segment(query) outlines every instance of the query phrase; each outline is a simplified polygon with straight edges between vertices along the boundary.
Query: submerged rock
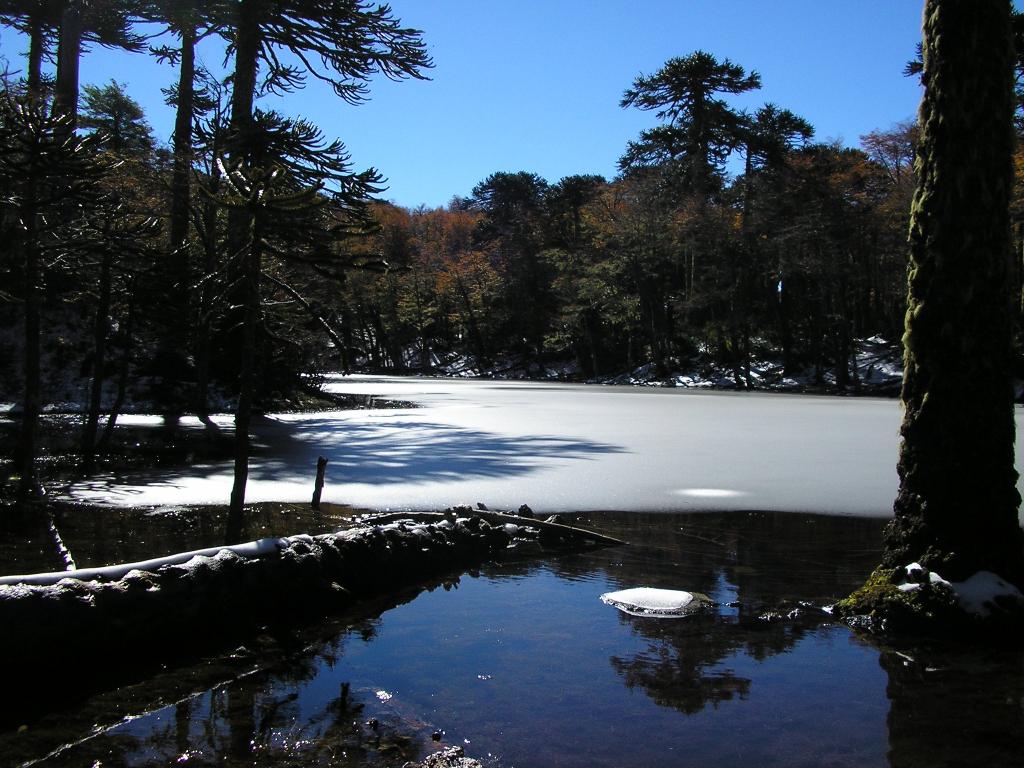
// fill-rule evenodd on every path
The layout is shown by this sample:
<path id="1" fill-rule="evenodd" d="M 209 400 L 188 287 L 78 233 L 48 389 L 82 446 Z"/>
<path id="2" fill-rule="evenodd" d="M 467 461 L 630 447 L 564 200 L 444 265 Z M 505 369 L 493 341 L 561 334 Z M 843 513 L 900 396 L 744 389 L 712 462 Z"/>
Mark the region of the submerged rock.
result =
<path id="1" fill-rule="evenodd" d="M 459 746 L 451 746 L 432 754 L 419 763 L 406 762 L 402 768 L 483 768 L 483 764 L 474 759 L 465 757 L 463 748 Z"/>

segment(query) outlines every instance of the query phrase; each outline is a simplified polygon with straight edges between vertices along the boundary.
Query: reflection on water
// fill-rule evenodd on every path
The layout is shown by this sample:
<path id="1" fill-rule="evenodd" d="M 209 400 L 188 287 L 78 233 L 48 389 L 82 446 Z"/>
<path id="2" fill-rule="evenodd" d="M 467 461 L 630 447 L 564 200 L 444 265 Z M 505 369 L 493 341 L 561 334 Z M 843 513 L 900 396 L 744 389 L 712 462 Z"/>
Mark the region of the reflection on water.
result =
<path id="1" fill-rule="evenodd" d="M 659 515 L 594 514 L 580 517 L 598 530 L 632 541 L 631 546 L 539 561 L 511 559 L 457 579 L 306 630 L 263 635 L 221 658 L 166 672 L 117 692 L 100 693 L 72 712 L 57 713 L 19 733 L 0 734 L 0 753 L 14 765 L 60 750 L 43 765 L 141 765 L 174 763 L 190 765 L 399 765 L 441 744 L 462 744 L 468 753 L 496 766 L 892 766 L 1019 765 L 1024 741 L 1024 667 L 1019 650 L 874 647 L 819 610 L 859 584 L 877 560 L 882 521 L 771 514 Z M 638 585 L 706 592 L 717 608 L 691 618 L 666 620 L 628 616 L 600 602 L 599 594 Z"/>
<path id="2" fill-rule="evenodd" d="M 888 693 L 891 703 L 888 722 L 893 764 L 913 768 L 924 768 L 937 765 L 960 766 L 1024 766 L 1024 656 L 1020 649 L 938 648 L 886 648 L 880 655 L 880 664 L 889 677 Z"/>

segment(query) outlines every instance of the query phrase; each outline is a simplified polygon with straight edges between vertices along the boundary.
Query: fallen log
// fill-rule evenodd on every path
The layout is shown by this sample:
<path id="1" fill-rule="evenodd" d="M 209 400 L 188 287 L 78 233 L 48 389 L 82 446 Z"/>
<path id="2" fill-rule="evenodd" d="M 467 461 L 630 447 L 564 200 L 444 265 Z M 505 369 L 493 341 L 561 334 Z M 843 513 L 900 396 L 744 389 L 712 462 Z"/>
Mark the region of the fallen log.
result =
<path id="1" fill-rule="evenodd" d="M 93 568 L 78 568 L 70 570 L 22 575 L 10 575 L 0 577 L 0 586 L 14 586 L 21 585 L 48 586 L 56 584 L 63 579 L 72 579 L 80 581 L 115 581 L 124 577 L 132 571 L 154 572 L 165 566 L 183 564 L 197 557 L 213 557 L 225 551 L 247 558 L 261 557 L 274 553 L 287 546 L 288 540 L 280 538 L 265 538 L 253 542 L 200 549 L 147 560 Z"/>
<path id="2" fill-rule="evenodd" d="M 567 544 L 590 546 L 618 546 L 625 545 L 629 542 L 582 528 L 578 528 L 570 525 L 516 515 L 509 513 L 487 510 L 471 510 L 467 508 L 456 508 L 443 513 L 433 512 L 403 512 L 368 514 L 355 519 L 362 524 L 383 524 L 405 520 L 413 520 L 429 523 L 438 522 L 444 519 L 455 520 L 468 516 L 476 516 L 492 524 L 510 525 L 538 531 L 547 542 L 562 540 Z"/>

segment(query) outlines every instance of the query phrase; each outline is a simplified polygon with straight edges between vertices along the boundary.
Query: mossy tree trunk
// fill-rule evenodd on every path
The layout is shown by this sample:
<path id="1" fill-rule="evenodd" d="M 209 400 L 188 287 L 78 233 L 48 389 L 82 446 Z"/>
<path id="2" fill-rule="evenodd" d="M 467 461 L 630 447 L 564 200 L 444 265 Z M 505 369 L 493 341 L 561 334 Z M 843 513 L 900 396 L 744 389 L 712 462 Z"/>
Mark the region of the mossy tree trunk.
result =
<path id="1" fill-rule="evenodd" d="M 1011 243 L 1008 207 L 1012 189 L 1013 115 L 1013 57 L 1009 0 L 926 0 L 923 23 L 925 92 L 919 115 L 921 135 L 917 161 L 918 183 L 911 211 L 908 309 L 906 314 L 902 441 L 898 467 L 900 482 L 894 518 L 886 533 L 886 565 L 895 566 L 917 561 L 953 580 L 962 579 L 979 570 L 992 570 L 1020 584 L 1024 573 L 1014 462 L 1015 433 L 1011 373 Z"/>

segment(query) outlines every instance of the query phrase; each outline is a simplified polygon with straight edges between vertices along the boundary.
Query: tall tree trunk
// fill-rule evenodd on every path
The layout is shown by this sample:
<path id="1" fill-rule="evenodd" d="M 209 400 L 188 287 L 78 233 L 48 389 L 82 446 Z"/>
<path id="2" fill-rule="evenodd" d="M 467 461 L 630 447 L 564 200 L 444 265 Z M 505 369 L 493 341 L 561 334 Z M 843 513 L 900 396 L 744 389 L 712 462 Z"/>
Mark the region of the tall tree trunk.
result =
<path id="1" fill-rule="evenodd" d="M 194 23 L 184 24 L 180 31 L 181 37 L 176 115 L 173 142 L 173 169 L 171 185 L 171 203 L 169 233 L 172 257 L 178 275 L 186 279 L 188 266 L 186 249 L 189 239 L 189 221 L 191 188 L 192 142 L 194 111 L 195 52 L 196 30 Z"/>
<path id="2" fill-rule="evenodd" d="M 194 352 L 196 363 L 196 377 L 195 410 L 197 415 L 204 424 L 209 434 L 216 434 L 219 430 L 209 416 L 210 351 L 213 302 L 213 285 L 211 277 L 217 268 L 219 258 L 218 239 L 218 207 L 213 198 L 218 193 L 221 181 L 219 167 L 214 163 L 210 176 L 209 198 L 205 203 L 203 213 L 203 248 L 204 258 L 202 287 L 200 291 L 198 316 L 194 342 Z M 214 157 L 218 148 L 215 138 Z"/>
<path id="3" fill-rule="evenodd" d="M 62 17 L 59 40 L 56 83 L 53 107 L 53 115 L 65 117 L 68 121 L 66 129 L 69 133 L 74 131 L 77 123 L 77 114 L 79 91 L 79 65 L 81 46 L 83 20 L 79 0 L 69 0 Z"/>
<path id="4" fill-rule="evenodd" d="M 109 249 L 105 249 L 101 260 L 99 292 L 94 323 L 93 370 L 86 421 L 82 436 L 81 451 L 84 471 L 90 474 L 95 468 L 95 458 L 96 442 L 106 364 L 106 342 L 109 325 L 111 294 L 111 276 L 113 256 Z"/>
<path id="5" fill-rule="evenodd" d="M 348 375 L 351 371 L 351 351 L 353 347 L 353 336 L 352 329 L 353 321 L 352 314 L 347 305 L 344 305 L 341 311 L 341 323 L 343 344 L 341 350 L 342 373 Z"/>
<path id="6" fill-rule="evenodd" d="M 588 313 L 585 322 L 585 329 L 587 340 L 587 350 L 589 355 L 591 367 L 591 375 L 596 378 L 600 372 L 597 337 L 599 325 L 599 320 L 595 319 L 595 314 L 599 319 L 599 313 Z"/>
<path id="7" fill-rule="evenodd" d="M 837 333 L 837 342 L 835 366 L 835 373 L 836 387 L 841 391 L 846 391 L 850 384 L 850 367 L 852 347 L 852 342 L 849 325 L 844 315 L 840 318 Z M 844 302 L 841 297 L 838 302 Z"/>
<path id="8" fill-rule="evenodd" d="M 114 403 L 112 404 L 103 433 L 98 442 L 96 447 L 105 447 L 110 443 L 117 420 L 126 399 L 130 370 L 133 342 L 135 310 L 135 279 L 130 279 L 127 288 L 127 305 L 125 319 L 122 325 L 122 330 L 124 341 L 119 365 L 117 389 Z"/>
<path id="9" fill-rule="evenodd" d="M 230 127 L 232 132 L 230 149 L 234 160 L 243 160 L 252 139 L 254 102 L 259 63 L 260 33 L 259 21 L 260 17 L 260 0 L 241 0 L 237 7 L 235 22 L 235 64 L 233 76 L 232 102 L 230 120 Z"/>
<path id="10" fill-rule="evenodd" d="M 32 102 L 38 104 L 42 99 L 42 62 L 45 50 L 44 24 L 40 14 L 32 18 L 30 23 L 28 64 L 27 73 L 27 93 Z"/>
<path id="11" fill-rule="evenodd" d="M 786 376 L 791 376 L 795 374 L 796 362 L 794 352 L 794 344 L 790 316 L 791 312 L 789 294 L 781 277 L 777 289 L 777 302 L 779 333 L 780 343 L 782 348 L 783 364 L 783 370 Z"/>
<path id="12" fill-rule="evenodd" d="M 483 338 L 468 290 L 462 279 L 458 278 L 455 283 L 464 308 L 466 319 L 466 327 L 470 340 L 471 347 L 476 358 L 476 368 L 479 373 L 490 364 Z"/>
<path id="13" fill-rule="evenodd" d="M 1022 585 L 1024 565 L 1014 462 L 1014 419 L 1011 374 L 1011 246 L 1008 209 L 1013 179 L 1013 53 L 1009 0 L 927 0 L 924 15 L 924 96 L 920 112 L 919 179 L 911 212 L 909 292 L 905 339 L 904 414 L 899 465 L 900 487 L 886 541 L 886 564 L 896 566 L 916 561 L 954 581 L 980 570 L 991 570 Z"/>
<path id="14" fill-rule="evenodd" d="M 426 336 L 421 329 L 420 338 L 420 369 L 421 373 L 427 373 L 432 369 L 430 352 L 430 348 Z"/>
<path id="15" fill-rule="evenodd" d="M 169 230 L 169 252 L 165 267 L 167 277 L 162 329 L 158 354 L 161 398 L 165 416 L 165 427 L 176 425 L 181 411 L 188 405 L 180 395 L 182 374 L 186 367 L 190 324 L 182 319 L 191 318 L 189 297 L 191 278 L 190 216 L 195 64 L 196 27 L 193 13 L 186 7 L 181 9 L 178 32 L 181 37 L 176 115 L 173 142 L 173 160 Z"/>
<path id="16" fill-rule="evenodd" d="M 248 475 L 249 446 L 249 430 L 255 382 L 256 334 L 260 305 L 259 282 L 261 271 L 258 228 L 253 212 L 239 208 L 228 212 L 228 246 L 230 254 L 245 253 L 240 270 L 241 297 L 237 297 L 242 309 L 240 336 L 239 389 L 235 417 L 234 479 L 230 498 L 227 531 L 227 542 L 237 541 L 241 534 L 243 509 Z M 259 19 L 260 0 L 242 0 L 237 7 L 235 22 L 235 66 L 233 76 L 232 107 L 230 122 L 229 153 L 234 162 L 246 163 L 253 132 L 253 107 L 255 95 L 260 37 Z"/>
<path id="17" fill-rule="evenodd" d="M 754 383 L 752 375 L 752 347 L 750 330 L 750 325 L 746 322 L 743 327 L 742 337 L 742 341 L 744 353 L 744 372 L 746 383 L 746 389 L 754 389 Z"/>
<path id="18" fill-rule="evenodd" d="M 244 312 L 241 336 L 239 391 L 234 420 L 234 470 L 227 526 L 227 543 L 237 543 L 241 539 L 244 503 L 248 476 L 248 465 L 250 453 L 249 432 L 255 388 L 256 340 L 256 331 L 260 318 L 260 302 L 259 283 L 261 271 L 261 259 L 258 223 L 254 219 L 251 237 L 245 263 L 245 274 L 242 281 Z"/>
<path id="19" fill-rule="evenodd" d="M 24 499 L 40 495 L 42 491 L 36 470 L 38 427 L 41 404 L 40 346 L 41 276 L 37 241 L 36 182 L 30 178 L 26 184 L 25 203 L 22 207 L 21 217 L 24 227 L 21 236 L 25 283 L 24 292 L 24 361 L 22 404 L 22 414 L 16 460 L 19 477 L 18 492 L 19 498 Z"/>

